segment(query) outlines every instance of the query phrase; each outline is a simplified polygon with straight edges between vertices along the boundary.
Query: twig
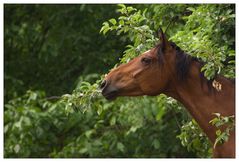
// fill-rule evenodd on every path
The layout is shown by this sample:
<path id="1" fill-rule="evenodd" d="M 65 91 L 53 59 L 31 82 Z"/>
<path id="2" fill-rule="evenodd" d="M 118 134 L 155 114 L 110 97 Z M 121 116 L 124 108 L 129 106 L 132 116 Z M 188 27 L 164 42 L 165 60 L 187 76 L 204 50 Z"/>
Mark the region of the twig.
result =
<path id="1" fill-rule="evenodd" d="M 56 100 L 61 99 L 61 96 L 49 96 L 51 97 L 46 97 L 47 100 Z"/>

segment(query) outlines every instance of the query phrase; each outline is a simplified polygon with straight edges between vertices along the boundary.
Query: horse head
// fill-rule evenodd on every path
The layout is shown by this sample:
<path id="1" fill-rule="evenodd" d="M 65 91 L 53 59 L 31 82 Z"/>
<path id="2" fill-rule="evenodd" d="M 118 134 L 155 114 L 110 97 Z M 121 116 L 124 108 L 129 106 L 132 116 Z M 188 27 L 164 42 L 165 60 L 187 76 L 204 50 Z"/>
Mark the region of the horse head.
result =
<path id="1" fill-rule="evenodd" d="M 161 28 L 159 31 L 160 43 L 150 50 L 145 52 L 137 57 L 133 59 L 129 62 L 125 64 L 123 64 L 112 70 L 107 74 L 104 80 L 101 85 L 102 93 L 105 98 L 110 100 L 114 99 L 119 96 L 138 96 L 145 95 L 154 96 L 160 94 L 166 88 L 171 76 L 172 72 L 172 65 L 174 65 L 175 57 L 175 51 L 170 44 Z"/>

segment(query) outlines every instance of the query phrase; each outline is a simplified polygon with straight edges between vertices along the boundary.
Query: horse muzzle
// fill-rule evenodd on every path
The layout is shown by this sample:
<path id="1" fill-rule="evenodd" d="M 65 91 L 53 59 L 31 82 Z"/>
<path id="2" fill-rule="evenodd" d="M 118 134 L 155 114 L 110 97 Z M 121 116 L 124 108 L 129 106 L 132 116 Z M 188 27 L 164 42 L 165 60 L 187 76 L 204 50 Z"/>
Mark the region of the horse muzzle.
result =
<path id="1" fill-rule="evenodd" d="M 117 98 L 119 91 L 117 88 L 112 85 L 106 80 L 105 80 L 101 83 L 100 87 L 102 91 L 102 95 L 108 100 L 113 100 Z"/>

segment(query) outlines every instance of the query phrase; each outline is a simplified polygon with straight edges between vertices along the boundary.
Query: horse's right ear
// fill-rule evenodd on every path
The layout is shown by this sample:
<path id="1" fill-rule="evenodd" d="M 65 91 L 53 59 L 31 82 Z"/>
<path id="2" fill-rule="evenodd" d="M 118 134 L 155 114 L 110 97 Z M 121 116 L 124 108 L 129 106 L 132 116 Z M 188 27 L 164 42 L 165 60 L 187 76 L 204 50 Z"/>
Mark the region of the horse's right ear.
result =
<path id="1" fill-rule="evenodd" d="M 160 41 L 161 47 L 163 51 L 167 48 L 168 44 L 168 41 L 162 29 L 163 28 L 159 28 L 158 32 L 158 36 L 160 39 Z"/>

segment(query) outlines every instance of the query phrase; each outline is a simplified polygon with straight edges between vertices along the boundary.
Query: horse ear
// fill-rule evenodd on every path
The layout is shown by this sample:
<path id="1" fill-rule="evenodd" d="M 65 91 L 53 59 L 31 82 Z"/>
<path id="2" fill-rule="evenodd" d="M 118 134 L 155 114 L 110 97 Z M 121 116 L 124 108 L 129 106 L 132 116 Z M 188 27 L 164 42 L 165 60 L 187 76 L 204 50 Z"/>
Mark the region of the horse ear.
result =
<path id="1" fill-rule="evenodd" d="M 161 45 L 162 50 L 165 50 L 166 49 L 168 45 L 168 41 L 165 34 L 164 33 L 162 29 L 163 28 L 159 28 L 158 33 L 158 35 L 160 39 L 160 43 L 162 46 Z"/>

